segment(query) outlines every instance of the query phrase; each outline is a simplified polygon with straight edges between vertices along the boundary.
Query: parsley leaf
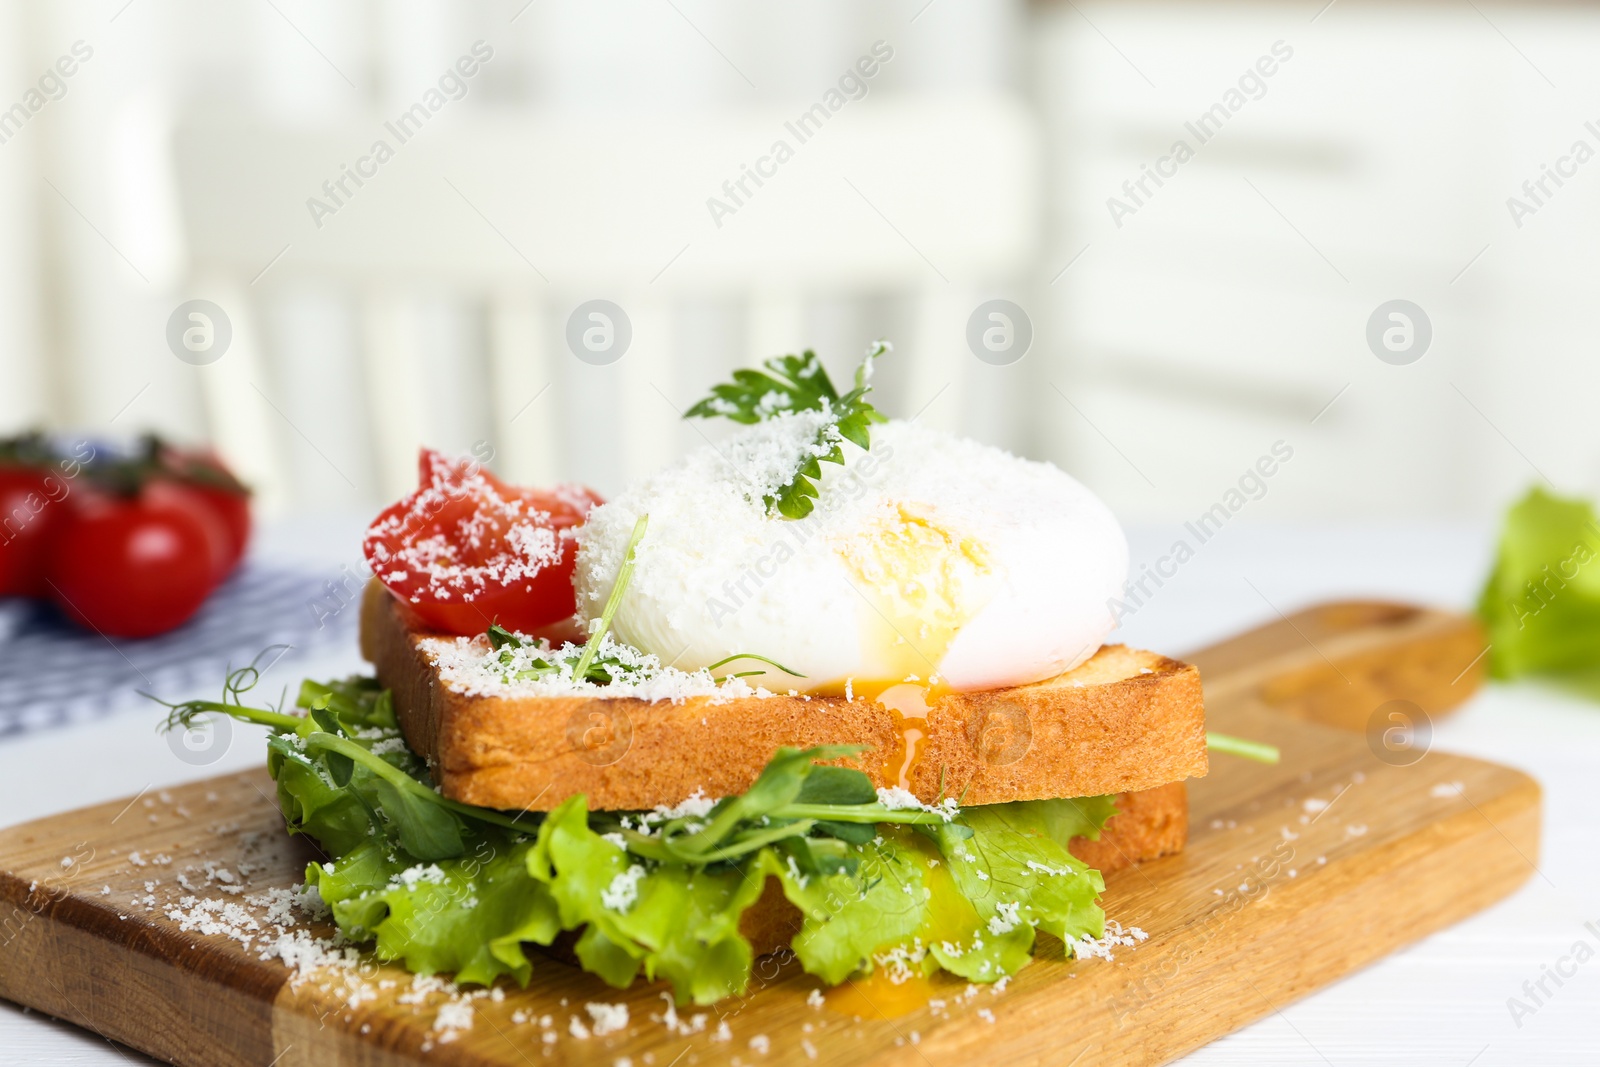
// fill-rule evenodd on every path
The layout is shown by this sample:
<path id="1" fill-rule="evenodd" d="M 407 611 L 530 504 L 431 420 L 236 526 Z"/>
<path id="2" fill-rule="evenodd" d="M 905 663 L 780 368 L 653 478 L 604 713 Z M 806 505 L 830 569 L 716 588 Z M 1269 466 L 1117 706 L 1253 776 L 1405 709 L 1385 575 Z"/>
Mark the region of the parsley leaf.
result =
<path id="1" fill-rule="evenodd" d="M 855 374 L 855 388 L 840 396 L 814 351 L 771 358 L 763 362 L 764 370 L 735 370 L 732 382 L 714 386 L 710 395 L 687 410 L 685 418 L 725 417 L 747 426 L 802 411 L 820 411 L 828 414 L 790 478 L 762 498 L 769 511 L 791 519 L 804 518 L 812 512 L 821 476 L 820 461 L 844 464 L 841 442 L 847 441 L 865 450 L 870 448 L 870 425 L 888 421 L 866 398 L 876 360 L 892 348 L 882 339 L 871 346 Z"/>

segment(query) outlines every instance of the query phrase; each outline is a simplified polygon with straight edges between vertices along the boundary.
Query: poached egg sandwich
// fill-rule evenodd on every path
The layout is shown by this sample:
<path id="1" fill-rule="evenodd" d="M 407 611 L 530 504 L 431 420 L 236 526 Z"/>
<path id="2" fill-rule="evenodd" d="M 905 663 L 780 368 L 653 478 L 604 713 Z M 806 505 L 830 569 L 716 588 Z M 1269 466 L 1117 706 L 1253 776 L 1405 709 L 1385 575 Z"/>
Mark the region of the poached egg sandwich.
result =
<path id="1" fill-rule="evenodd" d="M 1105 505 L 1059 469 L 883 416 L 867 401 L 878 344 L 841 395 L 813 353 L 774 358 L 718 387 L 688 415 L 732 418 L 741 428 L 604 502 L 584 489 L 518 490 L 474 466 L 423 454 L 420 490 L 381 514 L 365 544 L 375 574 L 362 607 L 361 646 L 377 677 L 303 686 L 295 710 L 248 705 L 253 668 L 231 674 L 222 700 L 174 706 L 173 724 L 213 711 L 270 726 L 269 762 L 289 831 L 312 836 L 329 858 L 306 871 L 345 936 L 420 973 L 451 972 L 459 982 L 527 981 L 541 945 L 620 988 L 639 978 L 669 981 L 679 1002 L 709 1003 L 747 988 L 755 958 L 786 946 L 826 986 L 874 972 L 896 982 L 947 971 L 973 982 L 996 982 L 1030 962 L 1042 932 L 1069 957 L 1105 933 L 1102 873 L 1182 849 L 1187 831 L 1184 779 L 1206 773 L 1208 744 L 1197 671 L 1177 660 L 1103 643 L 1115 625 L 1108 606 L 1127 573 L 1127 542 Z"/>

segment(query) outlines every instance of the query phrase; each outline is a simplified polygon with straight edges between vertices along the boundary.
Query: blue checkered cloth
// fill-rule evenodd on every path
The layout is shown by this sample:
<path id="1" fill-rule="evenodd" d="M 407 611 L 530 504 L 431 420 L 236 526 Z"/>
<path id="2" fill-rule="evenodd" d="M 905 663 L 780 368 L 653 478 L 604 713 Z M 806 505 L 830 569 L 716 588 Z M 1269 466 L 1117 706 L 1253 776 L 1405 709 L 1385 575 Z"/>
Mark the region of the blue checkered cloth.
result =
<path id="1" fill-rule="evenodd" d="M 209 598 L 195 617 L 179 629 L 155 637 L 137 640 L 108 638 L 74 625 L 49 604 L 12 598 L 0 599 L 0 739 L 89 719 L 134 706 L 155 710 L 138 691 L 166 696 L 212 681 L 219 690 L 227 669 L 248 664 L 269 645 L 292 645 L 285 658 L 323 650 L 339 642 L 353 642 L 359 606 L 347 595 L 344 606 L 330 591 L 327 574 L 303 570 L 289 570 L 247 562 Z"/>

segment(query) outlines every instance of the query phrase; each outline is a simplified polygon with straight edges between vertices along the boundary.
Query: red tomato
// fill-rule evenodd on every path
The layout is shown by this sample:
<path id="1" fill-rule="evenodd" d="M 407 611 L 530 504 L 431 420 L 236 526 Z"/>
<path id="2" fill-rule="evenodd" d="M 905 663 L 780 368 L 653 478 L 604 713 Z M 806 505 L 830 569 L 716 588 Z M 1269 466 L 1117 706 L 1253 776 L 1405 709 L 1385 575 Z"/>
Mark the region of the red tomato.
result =
<path id="1" fill-rule="evenodd" d="M 48 546 L 67 509 L 64 500 L 69 491 L 66 481 L 48 468 L 8 464 L 0 466 L 0 595 L 43 596 L 49 592 L 44 580 L 44 562 Z"/>
<path id="2" fill-rule="evenodd" d="M 493 621 L 518 632 L 531 633 L 564 623 L 577 612 L 572 580 L 577 544 L 565 533 L 583 522 L 591 507 L 602 502 L 592 491 L 575 485 L 538 490 L 509 487 L 471 461 L 455 461 L 425 448 L 419 455 L 420 489 L 382 512 L 369 528 L 363 548 L 374 573 L 430 629 L 467 636 L 482 634 Z"/>
<path id="3" fill-rule="evenodd" d="M 220 519 L 226 536 L 227 549 L 221 575 L 229 575 L 242 559 L 251 535 L 250 492 L 214 453 L 204 450 L 181 449 L 161 443 L 158 451 L 160 470 L 176 478 Z"/>
<path id="4" fill-rule="evenodd" d="M 199 488 L 191 484 L 156 477 L 147 482 L 141 492 L 141 497 L 148 505 L 160 509 L 181 511 L 193 518 L 205 535 L 207 556 L 213 586 L 218 584 L 230 574 L 237 561 L 234 546 L 235 533 L 229 523 Z"/>
<path id="5" fill-rule="evenodd" d="M 173 629 L 193 616 L 214 586 L 218 536 L 196 512 L 197 504 L 172 501 L 147 487 L 131 498 L 93 490 L 77 493 L 72 511 L 52 543 L 45 570 L 54 600 L 69 615 L 82 624 L 113 637 L 146 637 Z"/>
<path id="6" fill-rule="evenodd" d="M 251 516 L 248 492 L 214 485 L 191 483 L 189 487 L 207 502 L 213 512 L 219 516 L 228 534 L 228 548 L 227 563 L 224 574 L 231 573 L 245 554 L 251 535 Z"/>

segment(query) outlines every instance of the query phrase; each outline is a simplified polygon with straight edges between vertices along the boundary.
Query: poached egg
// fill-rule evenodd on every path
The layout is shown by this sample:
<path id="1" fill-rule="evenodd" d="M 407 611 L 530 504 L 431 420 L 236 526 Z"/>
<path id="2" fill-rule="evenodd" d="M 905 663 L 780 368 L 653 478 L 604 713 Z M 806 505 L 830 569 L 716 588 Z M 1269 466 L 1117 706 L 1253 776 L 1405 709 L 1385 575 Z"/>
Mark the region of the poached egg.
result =
<path id="1" fill-rule="evenodd" d="M 815 431 L 803 413 L 743 427 L 720 445 L 702 447 L 593 510 L 579 532 L 576 576 L 580 616 L 597 617 L 619 572 L 637 518 L 649 514 L 648 531 L 636 549 L 634 575 L 611 626 L 617 638 L 686 671 L 709 666 L 742 654 L 766 657 L 804 677 L 790 678 L 758 660 L 734 660 L 718 671 L 765 670 L 761 685 L 810 693 L 856 692 L 891 703 L 888 689 L 902 687 L 970 692 L 1050 679 L 1091 657 L 1117 624 L 1110 606 L 1126 579 L 1129 549 L 1119 524 L 1099 498 L 1059 468 L 899 420 L 873 427 L 870 452 L 847 444 L 845 465 L 825 464 L 813 513 L 798 521 L 772 516 L 761 498 L 795 469 Z"/>

